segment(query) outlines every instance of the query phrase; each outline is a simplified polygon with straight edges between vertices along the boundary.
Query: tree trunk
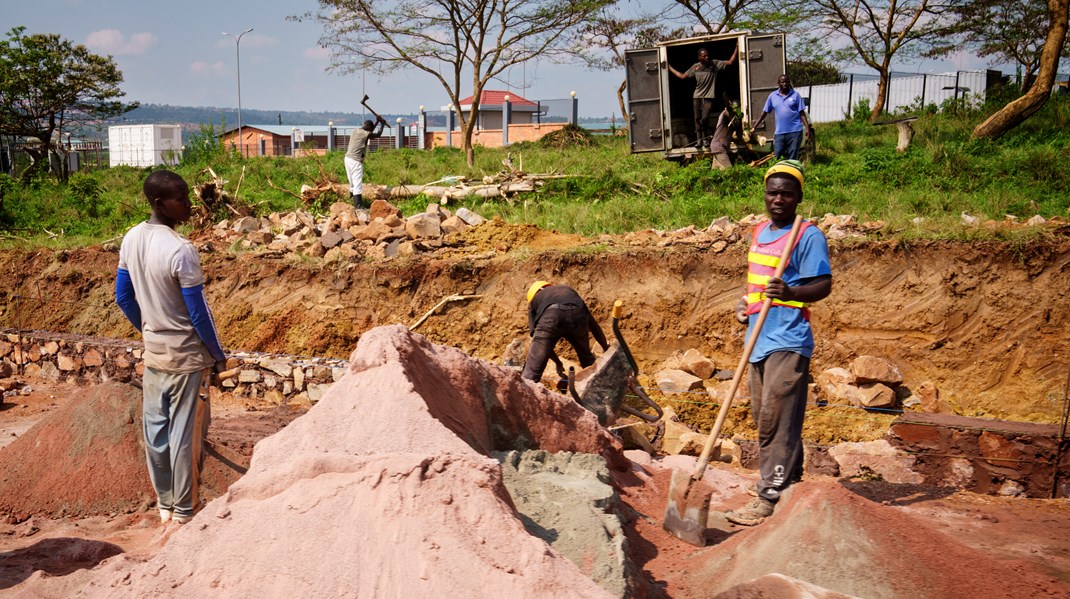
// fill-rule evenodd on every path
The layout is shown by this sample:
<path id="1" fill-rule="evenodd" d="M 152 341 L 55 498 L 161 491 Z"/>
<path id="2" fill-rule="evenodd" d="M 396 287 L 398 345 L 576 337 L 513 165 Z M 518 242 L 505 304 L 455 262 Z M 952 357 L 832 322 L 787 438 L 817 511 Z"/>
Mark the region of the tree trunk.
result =
<path id="1" fill-rule="evenodd" d="M 21 179 L 24 184 L 29 184 L 39 173 L 44 174 L 48 172 L 49 164 L 48 156 L 49 156 L 47 148 L 37 148 L 31 149 L 31 146 L 26 146 L 25 150 L 30 159 L 30 165 L 21 173 Z"/>
<path id="2" fill-rule="evenodd" d="M 1035 81 L 1035 73 L 1031 71 L 1026 71 L 1023 75 L 1020 91 L 1023 96 L 1030 91 Z"/>
<path id="3" fill-rule="evenodd" d="M 462 148 L 465 154 L 467 166 L 470 168 L 474 166 L 474 149 L 472 141 L 476 120 L 473 114 L 474 108 L 469 113 L 469 118 L 464 121 L 462 128 Z"/>
<path id="4" fill-rule="evenodd" d="M 1067 37 L 1068 21 L 1068 10 L 1070 10 L 1070 0 L 1048 0 L 1049 26 L 1040 61 L 1040 65 L 1036 78 L 1026 93 L 1002 108 L 976 127 L 973 132 L 973 138 L 996 139 L 1023 122 L 1030 116 L 1040 110 L 1050 96 L 1050 91 L 1055 79 L 1062 49 Z"/>
<path id="5" fill-rule="evenodd" d="M 903 153 L 908 149 L 914 135 L 914 130 L 910 121 L 901 121 L 897 123 L 898 135 L 898 141 L 896 149 L 897 153 Z"/>
<path id="6" fill-rule="evenodd" d="M 627 79 L 619 85 L 617 92 L 617 96 L 622 117 L 622 118 L 626 128 L 628 126 L 629 120 L 627 109 L 624 99 L 624 93 L 626 89 Z"/>
<path id="7" fill-rule="evenodd" d="M 885 104 L 885 100 L 887 93 L 887 89 L 890 83 L 890 73 L 888 68 L 884 67 L 878 71 L 879 77 L 877 93 L 877 97 L 874 103 L 868 122 L 875 123 L 880 117 L 884 110 Z"/>

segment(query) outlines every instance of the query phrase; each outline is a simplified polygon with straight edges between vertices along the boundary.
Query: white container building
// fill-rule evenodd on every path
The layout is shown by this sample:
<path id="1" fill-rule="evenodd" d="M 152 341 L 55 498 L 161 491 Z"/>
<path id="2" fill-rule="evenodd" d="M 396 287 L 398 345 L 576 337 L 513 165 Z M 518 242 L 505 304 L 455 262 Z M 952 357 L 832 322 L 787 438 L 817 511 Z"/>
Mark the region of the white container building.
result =
<path id="1" fill-rule="evenodd" d="M 142 124 L 138 125 L 109 126 L 109 159 L 111 167 L 122 165 L 145 167 L 163 164 L 168 165 L 177 164 L 181 158 L 182 142 L 181 129 L 179 125 Z"/>

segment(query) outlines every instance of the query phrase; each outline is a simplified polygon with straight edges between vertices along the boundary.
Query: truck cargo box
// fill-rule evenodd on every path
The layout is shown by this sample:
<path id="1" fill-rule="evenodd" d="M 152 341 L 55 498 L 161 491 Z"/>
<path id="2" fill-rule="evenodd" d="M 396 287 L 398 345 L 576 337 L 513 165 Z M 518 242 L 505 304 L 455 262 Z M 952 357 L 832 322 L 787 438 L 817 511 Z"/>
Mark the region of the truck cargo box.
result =
<path id="1" fill-rule="evenodd" d="M 777 88 L 777 78 L 786 71 L 785 35 L 781 33 L 759 34 L 743 31 L 660 42 L 655 47 L 626 51 L 626 74 L 628 98 L 630 144 L 632 153 L 660 151 L 669 159 L 685 159 L 701 153 L 694 135 L 693 94 L 695 84 L 692 79 L 682 80 L 672 75 L 667 67 L 670 63 L 677 71 L 684 72 L 696 62 L 699 49 L 705 48 L 715 60 L 729 60 L 734 49 L 739 49 L 736 63 L 717 74 L 717 95 L 707 128 L 711 131 L 725 100 L 738 104 L 745 118 L 753 125 L 769 94 Z"/>

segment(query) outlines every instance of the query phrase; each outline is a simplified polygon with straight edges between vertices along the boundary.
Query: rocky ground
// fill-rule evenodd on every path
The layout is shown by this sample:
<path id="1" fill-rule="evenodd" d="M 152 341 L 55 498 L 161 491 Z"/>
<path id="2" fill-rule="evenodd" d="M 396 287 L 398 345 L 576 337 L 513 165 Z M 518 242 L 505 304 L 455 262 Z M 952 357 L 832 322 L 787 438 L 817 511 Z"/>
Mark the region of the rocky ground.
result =
<path id="1" fill-rule="evenodd" d="M 1070 596 L 1070 509 L 1065 500 L 985 495 L 884 479 L 864 469 L 839 478 L 811 472 L 767 523 L 753 529 L 735 528 L 712 513 L 705 549 L 683 544 L 660 529 L 671 471 L 692 468 L 694 457 L 628 450 L 568 400 L 545 389 L 526 396 L 500 364 L 514 340 L 526 338 L 522 291 L 535 278 L 569 283 L 581 291 L 604 322 L 614 298 L 626 303 L 621 327 L 643 373 L 641 383 L 689 429 L 705 433 L 716 412 L 718 372 L 734 368 L 743 339 L 729 312 L 740 292 L 744 247 L 738 223 L 717 223 L 706 229 L 587 239 L 493 221 L 441 234 L 436 244 L 396 225 L 381 239 L 357 239 L 351 222 L 335 247 L 309 251 L 331 225 L 289 250 L 274 236 L 254 242 L 231 227 L 195 235 L 205 261 L 209 298 L 228 349 L 350 359 L 349 372 L 315 405 L 216 392 L 206 475 L 207 509 L 183 529 L 156 525 L 136 444 L 137 388 L 98 380 L 24 379 L 0 407 L 0 512 L 0 590 L 15 596 L 165 595 L 180 584 L 194 594 L 256 588 L 267 572 L 294 584 L 288 594 L 337 596 L 344 587 L 315 587 L 315 581 L 337 578 L 345 564 L 375 563 L 378 575 L 359 568 L 344 581 L 363 596 L 404 593 L 420 597 L 470 587 L 516 596 L 790 596 L 933 597 Z M 1064 324 L 1070 316 L 1070 245 L 1059 226 L 1035 244 L 894 242 L 848 236 L 832 243 L 835 291 L 815 308 L 815 375 L 840 368 L 851 375 L 860 356 L 876 356 L 899 371 L 893 406 L 913 410 L 927 400 L 946 413 L 1052 424 L 1059 423 L 1070 343 Z M 5 327 L 135 339 L 110 297 L 116 253 L 101 247 L 57 252 L 8 250 L 0 261 L 0 313 Z M 808 413 L 807 440 L 815 444 L 883 439 L 894 416 L 852 406 L 814 404 Z M 716 511 L 742 504 L 754 471 L 718 462 L 707 471 Z M 500 397 L 519 394 L 541 410 L 507 406 L 488 412 L 477 380 L 495 380 Z M 551 512 L 538 496 L 577 506 L 574 489 L 583 488 L 591 518 Z M 670 366 L 701 380 L 682 392 L 662 388 L 655 375 Z M 372 523 L 409 512 L 439 516 L 403 530 Z M 748 416 L 741 406 L 725 428 L 728 436 L 748 437 Z M 394 327 L 387 343 L 380 325 L 415 323 L 425 316 L 412 340 Z M 381 556 L 384 545 L 407 548 L 407 564 Z M 534 489 L 518 486 L 512 471 L 542 483 Z M 679 362 L 690 349 L 710 363 Z M 561 450 L 600 457 L 555 459 Z M 856 384 L 825 376 L 816 386 Z M 452 294 L 476 297 L 433 307 Z M 497 434 L 470 432 L 500 421 Z M 611 541 L 593 547 L 579 541 L 602 536 Z M 368 530 L 337 528 L 350 518 Z M 322 542 L 336 533 L 353 543 Z"/>

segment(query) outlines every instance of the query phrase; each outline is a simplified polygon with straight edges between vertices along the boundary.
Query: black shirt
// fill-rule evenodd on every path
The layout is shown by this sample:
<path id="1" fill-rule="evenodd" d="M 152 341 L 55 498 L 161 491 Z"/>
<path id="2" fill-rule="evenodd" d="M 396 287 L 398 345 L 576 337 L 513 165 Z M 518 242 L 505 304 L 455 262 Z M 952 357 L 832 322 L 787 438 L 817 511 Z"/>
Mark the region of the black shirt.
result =
<path id="1" fill-rule="evenodd" d="M 571 304 L 582 308 L 591 321 L 590 313 L 584 301 L 574 289 L 565 285 L 551 285 L 541 289 L 532 300 L 529 305 L 528 317 L 530 334 L 534 335 L 535 327 L 545 311 L 551 304 Z"/>

